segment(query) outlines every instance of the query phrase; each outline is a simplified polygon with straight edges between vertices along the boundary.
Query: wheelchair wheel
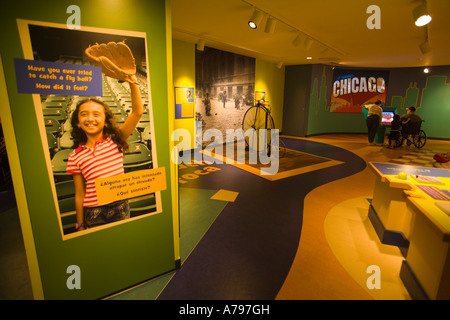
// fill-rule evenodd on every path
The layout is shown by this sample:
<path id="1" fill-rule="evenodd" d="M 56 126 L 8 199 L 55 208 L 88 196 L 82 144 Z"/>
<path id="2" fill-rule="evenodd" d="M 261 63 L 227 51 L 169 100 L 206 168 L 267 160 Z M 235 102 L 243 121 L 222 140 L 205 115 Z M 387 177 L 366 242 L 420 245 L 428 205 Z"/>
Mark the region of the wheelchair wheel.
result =
<path id="1" fill-rule="evenodd" d="M 415 147 L 419 149 L 423 147 L 426 143 L 427 138 L 425 132 L 422 130 L 420 130 L 419 133 L 413 136 L 413 142 L 415 146 Z"/>

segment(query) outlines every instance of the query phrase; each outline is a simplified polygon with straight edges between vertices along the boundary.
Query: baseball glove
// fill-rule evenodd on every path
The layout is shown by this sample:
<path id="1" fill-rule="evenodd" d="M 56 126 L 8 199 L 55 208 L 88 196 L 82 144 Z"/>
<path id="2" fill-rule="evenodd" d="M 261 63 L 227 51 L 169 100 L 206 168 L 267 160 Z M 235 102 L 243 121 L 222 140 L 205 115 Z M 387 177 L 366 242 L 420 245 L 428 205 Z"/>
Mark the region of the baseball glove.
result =
<path id="1" fill-rule="evenodd" d="M 136 66 L 134 57 L 129 47 L 123 42 L 110 42 L 106 44 L 96 44 L 88 47 L 85 52 L 92 65 L 101 67 L 102 71 L 105 75 L 119 80 L 120 81 L 125 81 L 133 83 L 136 83 Z"/>

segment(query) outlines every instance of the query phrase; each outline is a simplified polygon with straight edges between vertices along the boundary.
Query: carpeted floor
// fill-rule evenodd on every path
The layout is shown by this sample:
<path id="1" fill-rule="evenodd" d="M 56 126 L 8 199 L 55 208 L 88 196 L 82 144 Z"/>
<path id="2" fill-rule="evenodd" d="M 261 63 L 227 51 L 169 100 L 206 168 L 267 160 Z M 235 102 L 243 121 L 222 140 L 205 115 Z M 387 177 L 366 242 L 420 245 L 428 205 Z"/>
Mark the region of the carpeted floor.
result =
<path id="1" fill-rule="evenodd" d="M 302 238 L 299 244 L 298 250 L 290 271 L 283 286 L 278 294 L 277 299 L 379 299 L 392 299 L 392 293 L 387 291 L 368 291 L 364 279 L 368 278 L 369 274 L 360 274 L 367 270 L 361 270 L 359 274 L 350 274 L 339 260 L 327 239 L 325 228 L 325 222 L 329 213 L 337 206 L 341 205 L 350 199 L 365 198 L 372 195 L 375 182 L 375 176 L 368 167 L 353 175 L 316 188 L 306 196 L 303 218 Z M 356 154 L 367 162 L 388 162 L 396 163 L 396 159 L 401 159 L 404 155 L 411 154 L 420 157 L 426 149 L 428 153 L 450 151 L 450 141 L 435 140 L 429 139 L 425 147 L 421 150 L 408 147 L 389 149 L 384 146 L 368 146 L 366 135 L 326 135 L 307 138 L 310 140 L 341 147 Z M 429 157 L 427 162 L 422 165 L 433 166 L 437 165 Z M 409 297 L 397 295 L 396 298 L 400 299 Z M 363 277 L 359 283 L 354 280 Z M 397 256 L 397 248 L 392 248 Z"/>
<path id="2" fill-rule="evenodd" d="M 366 165 L 368 161 L 397 163 L 403 161 L 416 165 L 435 166 L 432 157 L 433 153 L 450 151 L 450 142 L 429 139 L 422 150 L 405 147 L 392 150 L 381 146 L 368 146 L 365 135 L 342 135 L 313 136 L 306 139 L 285 137 L 288 158 L 296 158 L 300 162 L 280 160 L 281 171 L 288 174 L 269 180 L 253 172 L 251 168 L 205 162 L 191 166 L 180 167 L 180 231 L 182 267 L 178 270 L 124 291 L 109 298 L 118 300 L 141 299 L 268 299 L 291 300 L 410 299 L 394 272 L 399 258 L 397 249 L 380 245 L 367 221 L 366 214 L 367 199 L 372 195 L 375 177 Z M 2 222 L 1 245 L 0 299 L 29 299 L 31 293 L 26 278 L 17 274 L 11 278 L 11 271 L 27 275 L 24 254 L 17 214 L 14 209 L 0 212 Z M 367 266 L 380 265 L 382 274 L 381 289 L 368 289 L 366 283 L 368 277 Z M 194 173 L 198 168 L 211 168 L 201 176 Z M 308 166 L 301 166 L 300 155 L 307 159 Z M 330 166 L 314 167 L 326 163 Z"/>

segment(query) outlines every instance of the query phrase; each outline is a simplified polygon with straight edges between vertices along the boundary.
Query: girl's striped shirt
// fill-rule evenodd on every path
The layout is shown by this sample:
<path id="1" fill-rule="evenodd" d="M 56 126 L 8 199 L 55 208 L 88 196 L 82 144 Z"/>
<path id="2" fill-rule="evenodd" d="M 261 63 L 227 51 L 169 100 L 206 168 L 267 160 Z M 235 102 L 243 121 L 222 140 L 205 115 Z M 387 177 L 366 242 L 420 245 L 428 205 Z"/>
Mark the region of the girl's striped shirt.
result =
<path id="1" fill-rule="evenodd" d="M 98 206 L 95 184 L 96 179 L 119 175 L 124 173 L 123 160 L 123 153 L 119 151 L 117 145 L 109 138 L 105 139 L 101 138 L 95 144 L 93 148 L 86 147 L 85 145 L 81 145 L 69 155 L 66 172 L 73 174 L 82 174 L 86 182 L 86 191 L 83 204 L 84 207 L 89 207 Z"/>

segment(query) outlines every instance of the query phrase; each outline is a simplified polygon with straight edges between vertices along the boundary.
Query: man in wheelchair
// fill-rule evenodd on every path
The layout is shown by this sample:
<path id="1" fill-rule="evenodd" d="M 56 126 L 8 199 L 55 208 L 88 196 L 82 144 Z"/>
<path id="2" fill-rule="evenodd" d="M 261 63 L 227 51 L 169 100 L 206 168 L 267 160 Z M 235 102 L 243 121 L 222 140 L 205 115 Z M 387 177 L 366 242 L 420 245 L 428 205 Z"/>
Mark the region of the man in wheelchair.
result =
<path id="1" fill-rule="evenodd" d="M 412 106 L 407 109 L 407 113 L 406 115 L 402 117 L 402 135 L 406 137 L 407 136 L 413 134 L 417 134 L 420 130 L 422 119 L 419 115 L 415 114 L 416 108 Z"/>
<path id="2" fill-rule="evenodd" d="M 409 107 L 407 111 L 407 115 L 401 118 L 402 125 L 401 134 L 401 139 L 396 146 L 401 146 L 406 139 L 408 145 L 413 144 L 418 148 L 422 148 L 426 142 L 426 136 L 425 132 L 421 129 L 421 125 L 423 121 L 421 117 L 415 114 L 415 107 Z"/>

